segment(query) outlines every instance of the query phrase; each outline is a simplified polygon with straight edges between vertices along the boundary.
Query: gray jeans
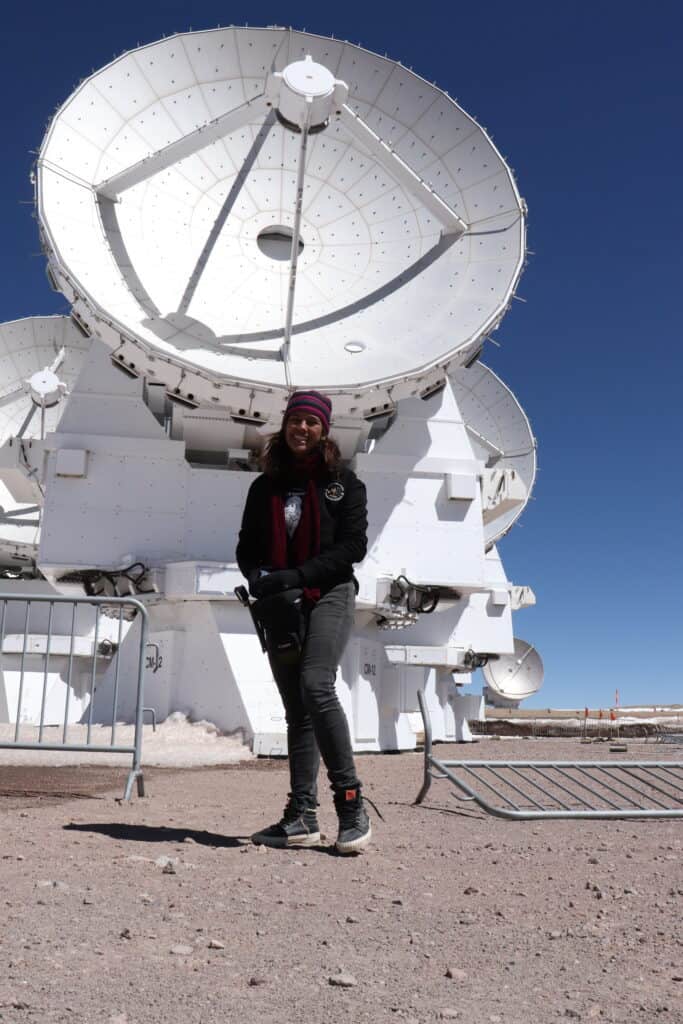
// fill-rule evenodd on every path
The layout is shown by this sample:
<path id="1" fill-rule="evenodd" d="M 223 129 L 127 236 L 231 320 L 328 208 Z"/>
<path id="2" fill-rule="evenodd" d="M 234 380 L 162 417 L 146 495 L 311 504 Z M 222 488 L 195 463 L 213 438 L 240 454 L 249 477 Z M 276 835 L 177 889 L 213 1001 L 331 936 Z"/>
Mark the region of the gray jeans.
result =
<path id="1" fill-rule="evenodd" d="M 318 600 L 309 613 L 308 627 L 300 661 L 293 665 L 283 665 L 271 658 L 271 668 L 284 705 L 287 725 L 291 794 L 302 807 L 315 807 L 317 803 L 317 782 L 321 755 L 333 789 L 352 788 L 358 784 L 347 720 L 336 693 L 335 684 L 337 669 L 353 625 L 355 597 L 353 582 L 338 584 Z"/>

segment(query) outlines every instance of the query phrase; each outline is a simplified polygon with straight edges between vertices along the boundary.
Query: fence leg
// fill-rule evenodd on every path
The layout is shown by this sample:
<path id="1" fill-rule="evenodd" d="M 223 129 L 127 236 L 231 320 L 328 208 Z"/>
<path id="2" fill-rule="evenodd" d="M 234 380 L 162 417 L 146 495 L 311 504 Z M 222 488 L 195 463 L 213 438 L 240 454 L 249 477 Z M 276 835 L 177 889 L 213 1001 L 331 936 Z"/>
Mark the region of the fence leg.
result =
<path id="1" fill-rule="evenodd" d="M 141 753 L 143 733 L 144 699 L 144 677 L 145 657 L 147 645 L 156 647 L 156 643 L 148 645 L 147 640 L 148 621 L 146 612 L 143 611 L 140 626 L 139 658 L 138 663 L 138 683 L 135 728 L 135 749 L 132 769 L 129 774 L 124 793 L 124 800 L 129 801 L 132 795 L 133 782 L 136 782 L 138 797 L 144 797 L 144 782 L 141 764 Z"/>
<path id="2" fill-rule="evenodd" d="M 420 804 L 424 799 L 431 785 L 432 780 L 430 768 L 430 759 L 432 748 L 432 736 L 431 723 L 423 692 L 422 690 L 418 690 L 417 694 L 419 706 L 423 722 L 424 736 L 424 776 L 422 786 L 415 800 L 415 804 Z"/>
<path id="3" fill-rule="evenodd" d="M 139 797 L 144 797 L 144 781 L 143 774 L 141 769 L 134 769 L 129 772 L 125 787 L 123 801 L 130 801 L 132 796 L 133 786 L 135 783 L 137 787 L 137 793 Z"/>

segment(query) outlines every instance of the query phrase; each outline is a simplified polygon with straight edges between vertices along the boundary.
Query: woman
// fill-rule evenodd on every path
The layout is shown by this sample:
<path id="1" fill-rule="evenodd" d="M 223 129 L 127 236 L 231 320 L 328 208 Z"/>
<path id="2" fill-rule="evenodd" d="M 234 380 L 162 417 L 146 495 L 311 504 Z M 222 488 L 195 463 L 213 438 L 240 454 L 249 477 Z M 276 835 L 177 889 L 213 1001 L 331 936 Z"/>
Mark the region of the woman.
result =
<path id="1" fill-rule="evenodd" d="M 252 835 L 253 842 L 278 847 L 315 845 L 321 841 L 317 815 L 317 779 L 321 754 L 333 791 L 339 826 L 336 848 L 341 853 L 356 853 L 370 842 L 371 829 L 355 767 L 348 724 L 335 690 L 336 671 L 353 625 L 356 586 L 351 565 L 365 557 L 367 524 L 365 487 L 351 470 L 341 468 L 339 448 L 329 435 L 332 406 L 328 397 L 316 391 L 297 391 L 288 400 L 281 430 L 267 442 L 262 458 L 263 473 L 250 486 L 235 556 L 253 597 L 260 600 L 289 591 L 303 591 L 305 632 L 300 656 L 292 662 L 269 651 L 270 663 L 286 712 L 291 792 L 281 820 Z"/>

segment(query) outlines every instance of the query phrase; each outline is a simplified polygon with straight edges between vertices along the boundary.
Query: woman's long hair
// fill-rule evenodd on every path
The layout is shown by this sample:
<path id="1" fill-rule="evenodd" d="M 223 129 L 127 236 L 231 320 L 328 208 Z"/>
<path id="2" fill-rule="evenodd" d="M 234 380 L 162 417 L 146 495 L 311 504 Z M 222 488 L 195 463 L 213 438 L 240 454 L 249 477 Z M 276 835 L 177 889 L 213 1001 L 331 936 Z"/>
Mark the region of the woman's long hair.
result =
<path id="1" fill-rule="evenodd" d="M 260 455 L 259 462 L 261 470 L 269 477 L 276 480 L 285 478 L 290 475 L 295 466 L 296 461 L 285 441 L 283 429 L 267 438 Z M 331 477 L 337 473 L 341 464 L 341 452 L 336 442 L 330 436 L 321 440 L 317 448 L 322 457 L 322 462 L 325 470 Z"/>

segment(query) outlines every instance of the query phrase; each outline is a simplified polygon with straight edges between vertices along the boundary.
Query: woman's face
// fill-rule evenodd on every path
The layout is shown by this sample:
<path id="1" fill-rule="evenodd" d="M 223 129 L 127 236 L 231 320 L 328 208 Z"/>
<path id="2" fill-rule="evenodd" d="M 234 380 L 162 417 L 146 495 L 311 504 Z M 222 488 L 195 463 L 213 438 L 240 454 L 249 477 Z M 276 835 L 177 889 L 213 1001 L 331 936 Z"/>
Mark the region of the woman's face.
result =
<path id="1" fill-rule="evenodd" d="M 285 422 L 284 433 L 285 441 L 289 449 L 295 457 L 304 457 L 314 450 L 321 440 L 323 435 L 323 428 L 321 420 L 315 415 L 308 413 L 292 413 Z"/>

